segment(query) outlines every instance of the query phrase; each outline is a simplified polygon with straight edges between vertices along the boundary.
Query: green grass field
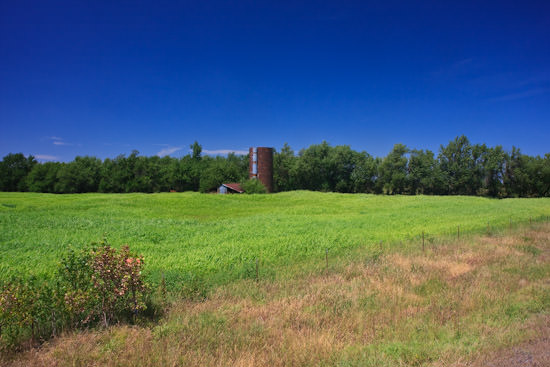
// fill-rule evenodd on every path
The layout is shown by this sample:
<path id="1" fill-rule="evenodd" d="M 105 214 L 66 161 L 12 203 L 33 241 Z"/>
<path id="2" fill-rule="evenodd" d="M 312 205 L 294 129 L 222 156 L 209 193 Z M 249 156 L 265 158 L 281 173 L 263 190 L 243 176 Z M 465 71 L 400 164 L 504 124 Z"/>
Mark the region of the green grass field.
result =
<path id="1" fill-rule="evenodd" d="M 386 246 L 402 241 L 412 246 L 425 230 L 427 240 L 436 237 L 456 235 L 458 225 L 463 234 L 487 231 L 488 222 L 491 228 L 508 228 L 511 219 L 514 224 L 545 219 L 550 213 L 550 199 L 508 199 L 500 200 L 474 197 L 388 196 L 303 192 L 289 192 L 270 195 L 213 195 L 193 193 L 149 194 L 94 194 L 60 195 L 24 193 L 0 193 L 0 277 L 15 275 L 46 275 L 52 272 L 58 260 L 70 247 L 79 248 L 104 237 L 116 247 L 127 243 L 135 251 L 144 254 L 150 279 L 157 281 L 163 272 L 170 287 L 196 278 L 213 285 L 255 275 L 255 259 L 259 258 L 263 270 L 324 258 L 325 249 L 335 256 L 358 246 L 376 248 L 382 240 Z"/>
<path id="2" fill-rule="evenodd" d="M 104 194 L 64 195 L 0 193 L 0 279 L 14 275 L 50 276 L 69 247 L 80 248 L 105 236 L 116 248 L 127 242 L 134 251 L 145 254 L 147 274 L 156 283 L 164 272 L 171 292 L 164 298 L 161 286 L 152 289 L 165 313 L 158 320 L 61 334 L 34 351 L 0 356 L 0 366 L 54 365 L 211 366 L 414 366 L 485 365 L 484 358 L 534 340 L 542 346 L 534 358 L 544 357 L 546 337 L 550 331 L 550 293 L 549 284 L 550 224 L 545 223 L 550 212 L 550 199 L 490 199 L 475 197 L 384 196 L 302 192 L 293 192 L 270 195 L 146 194 Z M 255 259 L 260 258 L 260 280 L 252 280 L 256 275 Z M 424 230 L 427 247 L 423 250 L 421 236 Z M 330 254 L 325 265 L 325 249 Z"/>

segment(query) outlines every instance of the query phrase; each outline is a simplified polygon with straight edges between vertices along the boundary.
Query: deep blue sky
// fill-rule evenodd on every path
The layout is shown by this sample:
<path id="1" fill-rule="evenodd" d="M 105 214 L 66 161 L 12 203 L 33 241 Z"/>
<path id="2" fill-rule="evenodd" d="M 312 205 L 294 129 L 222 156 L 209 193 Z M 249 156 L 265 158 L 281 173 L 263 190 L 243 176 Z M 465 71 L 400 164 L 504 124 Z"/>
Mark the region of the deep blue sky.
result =
<path id="1" fill-rule="evenodd" d="M 0 0 L 0 157 L 10 152 L 30 153 L 41 159 L 71 160 L 77 155 L 94 155 L 104 159 L 136 149 L 146 156 L 171 152 L 173 156 L 187 155 L 189 146 L 196 139 L 206 151 L 245 150 L 250 146 L 272 146 L 279 149 L 286 141 L 296 150 L 326 140 L 333 145 L 346 144 L 377 156 L 385 156 L 395 142 L 435 151 L 457 135 L 465 134 L 475 143 L 520 147 L 524 153 L 538 156 L 550 151 L 550 1 L 357 1 L 272 1 L 66 1 Z"/>

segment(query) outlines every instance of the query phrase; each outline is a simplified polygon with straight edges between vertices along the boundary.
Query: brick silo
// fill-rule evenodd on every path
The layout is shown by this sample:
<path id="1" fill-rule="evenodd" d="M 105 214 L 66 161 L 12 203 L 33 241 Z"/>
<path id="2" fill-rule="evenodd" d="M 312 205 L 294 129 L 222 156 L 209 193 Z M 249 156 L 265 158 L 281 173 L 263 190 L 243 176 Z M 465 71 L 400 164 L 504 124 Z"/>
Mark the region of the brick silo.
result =
<path id="1" fill-rule="evenodd" d="M 259 179 L 260 181 L 266 188 L 270 194 L 273 190 L 273 148 L 263 147 L 250 147 L 249 150 L 249 177 Z"/>

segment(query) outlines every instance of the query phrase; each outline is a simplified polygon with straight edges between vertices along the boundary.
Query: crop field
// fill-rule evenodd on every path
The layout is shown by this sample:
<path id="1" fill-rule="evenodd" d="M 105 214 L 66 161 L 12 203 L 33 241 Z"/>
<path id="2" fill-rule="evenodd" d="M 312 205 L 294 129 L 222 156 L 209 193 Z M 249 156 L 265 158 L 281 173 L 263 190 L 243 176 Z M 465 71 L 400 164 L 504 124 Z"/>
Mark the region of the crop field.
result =
<path id="1" fill-rule="evenodd" d="M 268 195 L 213 195 L 193 193 L 137 194 L 88 194 L 64 195 L 21 193 L 0 193 L 0 276 L 49 275 L 68 248 L 80 248 L 105 237 L 115 248 L 128 243 L 132 250 L 144 255 L 150 280 L 157 282 L 163 273 L 170 288 L 190 282 L 201 282 L 208 285 L 220 285 L 236 279 L 256 277 L 256 258 L 262 276 L 272 276 L 280 267 L 307 262 L 324 261 L 326 252 L 331 256 L 341 255 L 352 248 L 378 249 L 382 246 L 420 246 L 423 231 L 426 243 L 438 238 L 477 233 L 507 229 L 530 221 L 545 221 L 550 213 L 550 199 L 494 199 L 454 196 L 385 196 L 324 193 L 298 191 Z"/>
<path id="2" fill-rule="evenodd" d="M 384 196 L 302 192 L 290 192 L 271 195 L 214 195 L 191 193 L 153 194 L 105 194 L 59 195 L 14 193 L 0 193 L 0 280 L 13 276 L 51 276 L 68 248 L 80 249 L 105 237 L 116 248 L 128 243 L 134 251 L 145 255 L 146 268 L 160 311 L 159 318 L 128 325 L 123 323 L 73 332 L 65 330 L 37 348 L 23 348 L 19 354 L 0 354 L 0 366 L 53 365 L 216 366 L 414 366 L 513 365 L 524 357 L 546 366 L 550 360 L 546 345 L 550 334 L 550 222 L 550 199 L 489 199 L 476 197 Z M 170 293 L 158 285 L 164 273 Z"/>
<path id="3" fill-rule="evenodd" d="M 330 258 L 328 267 L 321 266 L 304 272 L 303 262 L 294 266 L 300 270 L 275 273 L 273 278 L 242 279 L 214 288 L 203 298 L 176 298 L 159 322 L 134 325 L 121 324 L 106 328 L 94 328 L 63 334 L 36 348 L 0 360 L 0 366 L 229 366 L 234 367 L 257 366 L 338 366 L 385 367 L 402 366 L 451 367 L 472 366 L 549 366 L 550 310 L 550 223 L 534 223 L 487 235 L 480 234 L 430 243 L 424 250 L 420 247 L 391 247 L 375 254 L 368 248 L 349 249 L 343 256 Z"/>

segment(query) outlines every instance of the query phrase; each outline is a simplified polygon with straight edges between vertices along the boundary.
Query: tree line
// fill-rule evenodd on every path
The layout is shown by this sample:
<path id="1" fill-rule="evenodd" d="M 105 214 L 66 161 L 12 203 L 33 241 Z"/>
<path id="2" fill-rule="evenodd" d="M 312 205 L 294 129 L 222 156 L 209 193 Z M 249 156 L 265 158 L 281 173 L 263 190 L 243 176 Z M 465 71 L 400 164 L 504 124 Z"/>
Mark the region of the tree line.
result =
<path id="1" fill-rule="evenodd" d="M 412 149 L 402 144 L 396 144 L 386 157 L 373 157 L 369 153 L 354 151 L 348 145 L 332 146 L 326 142 L 302 149 L 296 154 L 287 143 L 274 154 L 274 191 L 305 190 L 342 192 L 350 193 L 456 195 L 473 195 L 495 197 L 550 197 L 550 152 L 543 157 L 524 155 L 517 147 L 508 152 L 500 146 L 490 147 L 485 144 L 473 144 L 464 136 L 458 136 L 445 146 L 441 145 L 437 155 L 429 150 Z M 246 182 L 248 175 L 248 156 L 231 154 L 213 157 L 202 155 L 202 148 L 196 141 L 191 147 L 191 153 L 181 158 L 150 156 L 140 156 L 136 150 L 127 156 L 121 155 L 103 160 L 91 156 L 77 157 L 69 163 L 55 162 L 38 163 L 33 156 L 25 157 L 22 153 L 6 155 L 0 163 L 0 191 L 24 191 L 56 193 L 106 192 L 111 193 L 182 191 L 212 192 L 223 182 Z"/>

